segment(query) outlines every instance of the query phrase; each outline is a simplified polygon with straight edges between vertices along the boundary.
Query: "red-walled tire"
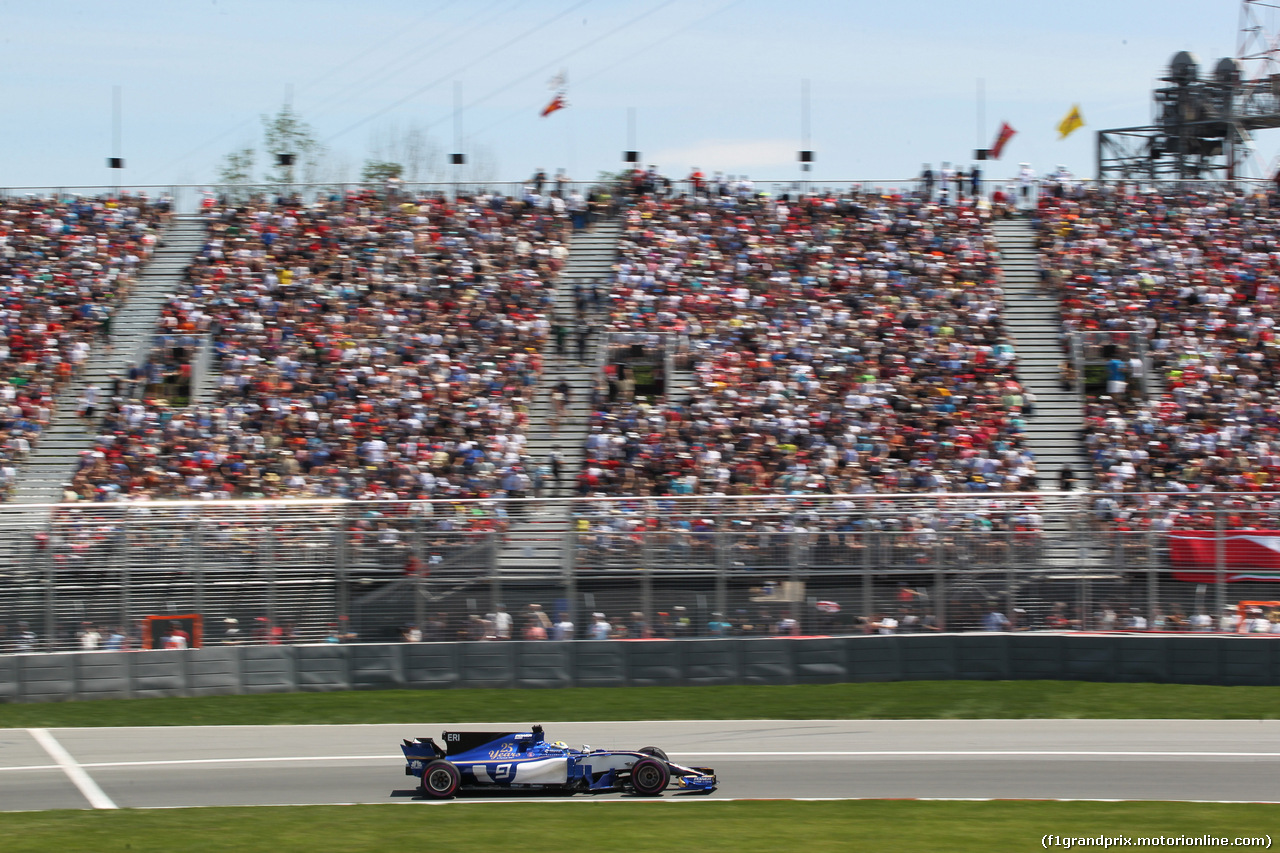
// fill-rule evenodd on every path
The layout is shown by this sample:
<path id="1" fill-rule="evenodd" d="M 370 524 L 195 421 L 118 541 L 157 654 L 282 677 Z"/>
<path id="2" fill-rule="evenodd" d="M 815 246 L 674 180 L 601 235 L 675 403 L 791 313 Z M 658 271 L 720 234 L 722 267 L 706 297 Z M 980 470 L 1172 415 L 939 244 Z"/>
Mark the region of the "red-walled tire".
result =
<path id="1" fill-rule="evenodd" d="M 670 781 L 670 771 L 668 765 L 663 761 L 651 757 L 638 760 L 631 767 L 631 786 L 635 793 L 642 796 L 658 796 L 666 789 Z"/>
<path id="2" fill-rule="evenodd" d="M 455 796 L 459 788 L 461 779 L 459 770 L 454 764 L 442 759 L 436 759 L 426 765 L 423 772 L 420 788 L 424 796 L 435 799 L 447 799 Z"/>

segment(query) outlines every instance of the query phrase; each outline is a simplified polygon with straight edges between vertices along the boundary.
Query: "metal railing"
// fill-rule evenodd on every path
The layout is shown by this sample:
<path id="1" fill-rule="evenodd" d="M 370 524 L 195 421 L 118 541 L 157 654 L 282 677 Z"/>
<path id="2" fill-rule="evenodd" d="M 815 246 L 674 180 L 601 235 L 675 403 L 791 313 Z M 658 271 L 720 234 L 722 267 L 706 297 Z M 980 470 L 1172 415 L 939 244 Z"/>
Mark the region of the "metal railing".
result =
<path id="1" fill-rule="evenodd" d="M 604 612 L 611 636 L 698 635 L 732 632 L 859 632 L 888 620 L 925 629 L 978 630 L 1002 618 L 1021 628 L 1108 630 L 1130 627 L 1202 630 L 1240 602 L 1280 600 L 1280 566 L 1241 550 L 1244 540 L 1280 543 L 1280 517 L 1257 495 L 1128 496 L 1120 503 L 1097 493 L 974 494 L 530 499 L 519 501 L 352 501 L 324 500 L 103 503 L 0 507 L 0 647 L 16 651 L 17 636 L 34 635 L 32 646 L 44 650 L 76 648 L 89 624 L 134 637 L 144 617 L 200 613 L 211 637 L 225 625 L 287 627 L 289 635 L 315 641 L 335 630 L 381 641 L 411 629 L 442 638 L 521 635 L 566 620 L 585 633 Z M 498 559 L 512 518 L 529 522 L 534 536 L 557 544 L 554 565 Z M 1168 519 L 1174 500 L 1187 504 L 1176 529 L 1196 531 L 1198 558 L 1170 539 Z"/>
<path id="2" fill-rule="evenodd" d="M 367 192 L 384 201 L 435 193 L 451 199 L 463 195 L 495 193 L 511 198 L 522 198 L 533 183 L 529 180 L 506 181 L 448 181 L 401 183 L 389 194 L 385 182 L 344 181 L 316 183 L 276 184 L 260 182 L 242 184 L 192 183 L 0 187 L 0 200 L 28 196 L 51 198 L 92 197 L 123 194 L 142 195 L 155 199 L 165 195 L 172 200 L 176 214 L 198 213 L 206 199 L 241 201 L 254 197 L 298 196 L 308 203 L 331 197 L 344 197 L 352 193 Z M 775 197 L 833 193 L 909 194 L 922 192 L 923 184 L 919 176 L 892 178 L 790 179 L 780 178 L 752 179 L 751 192 L 769 194 Z M 1144 180 L 1103 181 L 1072 178 L 1071 187 L 1124 187 L 1139 191 L 1265 191 L 1274 187 L 1274 182 L 1266 179 L 1148 181 Z M 567 195 L 575 190 L 585 195 L 596 189 L 605 189 L 614 194 L 626 194 L 626 187 L 607 186 L 598 181 L 568 181 L 560 185 L 550 180 L 543 185 L 543 195 L 558 190 Z M 1002 178 L 985 177 L 979 182 L 982 195 L 989 197 L 996 191 L 1019 187 L 1017 177 Z M 697 192 L 693 181 L 678 179 L 662 191 L 669 195 L 693 195 Z M 1032 185 L 1036 191 L 1052 185 L 1041 175 Z M 971 181 L 965 180 L 963 196 L 970 197 Z M 934 198 L 938 198 L 940 184 L 934 183 Z"/>

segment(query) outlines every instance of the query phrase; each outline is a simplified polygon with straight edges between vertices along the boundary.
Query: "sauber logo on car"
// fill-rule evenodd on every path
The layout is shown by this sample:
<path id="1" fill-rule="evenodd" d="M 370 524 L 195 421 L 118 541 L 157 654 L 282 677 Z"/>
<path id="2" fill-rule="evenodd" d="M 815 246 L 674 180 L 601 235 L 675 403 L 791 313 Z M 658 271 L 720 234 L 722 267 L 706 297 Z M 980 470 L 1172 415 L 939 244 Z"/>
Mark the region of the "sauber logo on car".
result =
<path id="1" fill-rule="evenodd" d="M 517 753 L 514 745 L 507 744 L 496 750 L 489 750 L 488 757 L 492 759 L 511 757 L 515 757 Z"/>

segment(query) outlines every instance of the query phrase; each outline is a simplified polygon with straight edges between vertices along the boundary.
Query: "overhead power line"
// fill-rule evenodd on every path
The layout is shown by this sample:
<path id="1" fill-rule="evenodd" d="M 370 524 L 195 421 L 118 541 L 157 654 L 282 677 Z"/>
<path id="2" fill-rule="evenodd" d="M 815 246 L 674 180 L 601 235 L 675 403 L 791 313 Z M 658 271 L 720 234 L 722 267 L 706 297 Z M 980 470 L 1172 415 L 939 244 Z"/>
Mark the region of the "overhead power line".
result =
<path id="1" fill-rule="evenodd" d="M 336 92 L 308 107 L 308 119 L 313 124 L 320 123 L 325 116 L 333 112 L 332 107 L 344 105 L 356 98 L 368 99 L 370 89 L 379 87 L 403 74 L 412 66 L 423 61 L 437 45 L 452 43 L 465 43 L 470 36 L 478 31 L 492 27 L 495 21 L 513 11 L 524 0 L 514 0 L 510 5 L 502 6 L 508 0 L 497 0 L 482 10 L 467 17 L 471 24 L 467 29 L 455 33 L 451 30 L 439 33 L 434 37 L 415 45 L 408 51 L 395 52 L 389 60 L 378 67 L 356 78 L 342 82 L 342 87 L 347 93 Z"/>
<path id="2" fill-rule="evenodd" d="M 257 122 L 259 116 L 255 115 L 240 122 L 219 134 L 205 140 L 184 154 L 168 162 L 162 167 L 151 170 L 146 173 L 147 177 L 163 172 L 185 161 L 215 144 Z M 377 50 L 386 48 L 388 38 L 380 36 L 378 41 L 362 52 L 333 67 L 327 68 L 325 72 L 302 86 L 304 91 L 313 88 L 321 82 Z M 446 8 L 458 0 L 446 0 L 439 6 L 425 14 L 409 27 L 401 31 L 402 34 L 413 34 L 424 24 L 433 19 Z"/>
<path id="3" fill-rule="evenodd" d="M 575 86 L 597 78 L 638 56 L 644 54 L 677 36 L 733 8 L 746 0 L 733 0 L 723 6 L 692 22 L 685 24 L 602 68 L 584 75 L 575 75 Z M 508 122 L 519 116 L 527 114 L 525 109 L 496 120 L 476 131 L 477 135 Z M 499 91 L 504 91 L 540 72 L 535 71 L 504 87 Z M 495 91 L 474 103 L 478 103 L 501 92 Z"/>
<path id="4" fill-rule="evenodd" d="M 465 64 L 448 72 L 367 116 L 355 122 L 324 140 L 326 144 L 345 135 L 351 131 L 363 126 L 422 94 L 442 82 L 455 78 L 459 73 L 476 64 L 484 61 L 571 13 L 587 4 L 591 0 L 579 0 L 562 11 L 540 23 L 526 30 L 482 55 L 475 57 Z"/>

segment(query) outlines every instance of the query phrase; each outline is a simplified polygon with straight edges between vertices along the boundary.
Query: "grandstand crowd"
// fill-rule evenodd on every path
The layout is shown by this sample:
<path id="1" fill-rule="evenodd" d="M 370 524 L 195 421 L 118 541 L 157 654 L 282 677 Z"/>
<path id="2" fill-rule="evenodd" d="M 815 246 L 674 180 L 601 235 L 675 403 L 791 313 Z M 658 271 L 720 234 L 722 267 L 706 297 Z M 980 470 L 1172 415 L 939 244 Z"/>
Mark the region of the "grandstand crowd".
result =
<path id="1" fill-rule="evenodd" d="M 209 207 L 209 239 L 160 319 L 162 338 L 154 356 L 164 377 L 182 373 L 191 356 L 193 334 L 212 332 L 218 383 L 210 404 L 179 407 L 160 396 L 120 399 L 108 409 L 97 443 L 67 486 L 68 498 L 294 497 L 407 498 L 519 495 L 528 489 L 521 462 L 530 401 L 538 389 L 556 274 L 567 254 L 567 214 L 547 196 L 514 201 L 494 194 L 452 200 L 436 195 L 400 201 L 369 192 L 315 201 L 273 200 Z"/>
<path id="2" fill-rule="evenodd" d="M 1276 388 L 1280 341 L 1275 340 L 1275 305 L 1280 286 L 1280 218 L 1275 194 L 1258 188 L 1142 190 L 1127 184 L 1045 195 L 1037 210 L 1041 260 L 1046 286 L 1061 302 L 1065 337 L 1084 332 L 1106 370 L 1087 391 L 1081 435 L 1093 469 L 1096 521 L 1141 563 L 1152 558 L 1134 532 L 1212 529 L 1219 523 L 1212 493 L 1237 493 L 1226 502 L 1225 529 L 1276 530 L 1280 507 L 1275 493 L 1280 472 L 1280 398 Z"/>
<path id="3" fill-rule="evenodd" d="M 861 493 L 875 491 L 1014 491 L 1036 487 L 1035 463 L 1022 441 L 1025 395 L 1016 377 L 1014 348 L 1001 328 L 997 252 L 977 207 L 871 193 L 821 194 L 793 200 L 741 192 L 723 196 L 641 197 L 628 209 L 609 321 L 613 330 L 655 332 L 689 339 L 697 369 L 686 399 L 620 399 L 595 406 L 586 445 L 588 464 L 579 481 L 580 494 L 676 494 Z"/>
<path id="4" fill-rule="evenodd" d="M 137 272 L 154 250 L 159 234 L 170 213 L 170 200 L 125 195 L 108 199 L 19 197 L 0 199 L 0 500 L 9 493 L 20 465 L 36 446 L 59 405 L 68 406 L 58 395 L 96 352 L 110 347 L 112 318 L 128 294 Z"/>
<path id="5" fill-rule="evenodd" d="M 796 558 L 831 565 L 998 565 L 1035 557 L 1044 523 L 1034 492 L 1051 484 L 1024 440 L 1035 399 L 1019 380 L 1017 351 L 1002 322 L 1003 282 L 992 217 L 1025 214 L 1036 228 L 1045 294 L 1061 304 L 1065 387 L 1086 386 L 1081 438 L 1091 464 L 1094 520 L 1137 565 L 1152 558 L 1144 540 L 1123 534 L 1214 526 L 1207 493 L 1236 492 L 1229 528 L 1280 529 L 1280 415 L 1274 309 L 1280 286 L 1280 221 L 1273 193 L 1255 189 L 1145 191 L 1131 184 L 1090 187 L 1059 175 L 1031 193 L 1015 186 L 990 197 L 958 180 L 954 192 L 841 189 L 792 196 L 762 192 L 746 178 L 700 178 L 678 185 L 650 170 L 593 200 L 534 183 L 518 196 L 363 191 L 296 197 L 211 200 L 204 210 L 207 241 L 161 312 L 151 359 L 94 396 L 58 402 L 58 394 L 97 348 L 110 346 L 110 324 L 169 215 L 168 203 L 136 199 L 5 199 L 0 237 L 0 490 L 11 483 L 57 407 L 76 404 L 97 435 L 63 488 L 66 501 L 320 497 L 363 500 L 564 496 L 599 499 L 579 504 L 579 566 L 607 568 L 633 564 L 644 547 L 682 564 L 768 569 Z M 588 400 L 560 401 L 586 418 L 582 466 L 565 477 L 527 449 L 538 398 L 557 399 L 546 365 L 566 361 L 565 330 L 586 328 L 587 317 L 611 335 L 678 341 L 692 368 L 688 385 L 649 392 L 612 364 Z M 557 316 L 555 290 L 573 235 L 611 210 L 624 224 L 614 276 L 570 317 Z M 509 525 L 508 511 L 497 503 L 432 509 L 430 550 L 438 557 Z M 353 521 L 353 545 L 408 564 L 404 518 L 372 511 Z M 785 498 L 761 511 L 654 512 L 664 498 L 679 496 Z M 878 493 L 954 493 L 967 502 L 897 513 L 870 509 Z M 191 400 L 195 354 L 205 338 L 212 340 L 214 387 L 206 400 Z M 1069 341 L 1086 332 L 1093 366 L 1076 376 Z M 818 513 L 803 501 L 841 495 Z"/>
<path id="6" fill-rule="evenodd" d="M 1261 492 L 1274 488 L 1280 468 L 1280 400 L 1276 388 L 1277 342 L 1274 329 L 1280 255 L 1280 215 L 1270 194 L 1243 190 L 1142 192 L 1129 187 L 1105 187 L 1040 202 L 1041 258 L 1049 283 L 1061 298 L 1065 332 L 1096 331 L 1109 349 L 1106 392 L 1093 395 L 1085 415 L 1084 442 L 1095 467 L 1097 487 L 1111 491 L 1210 491 Z M 1139 337 L 1150 351 L 1153 371 L 1150 377 L 1137 353 Z"/>

